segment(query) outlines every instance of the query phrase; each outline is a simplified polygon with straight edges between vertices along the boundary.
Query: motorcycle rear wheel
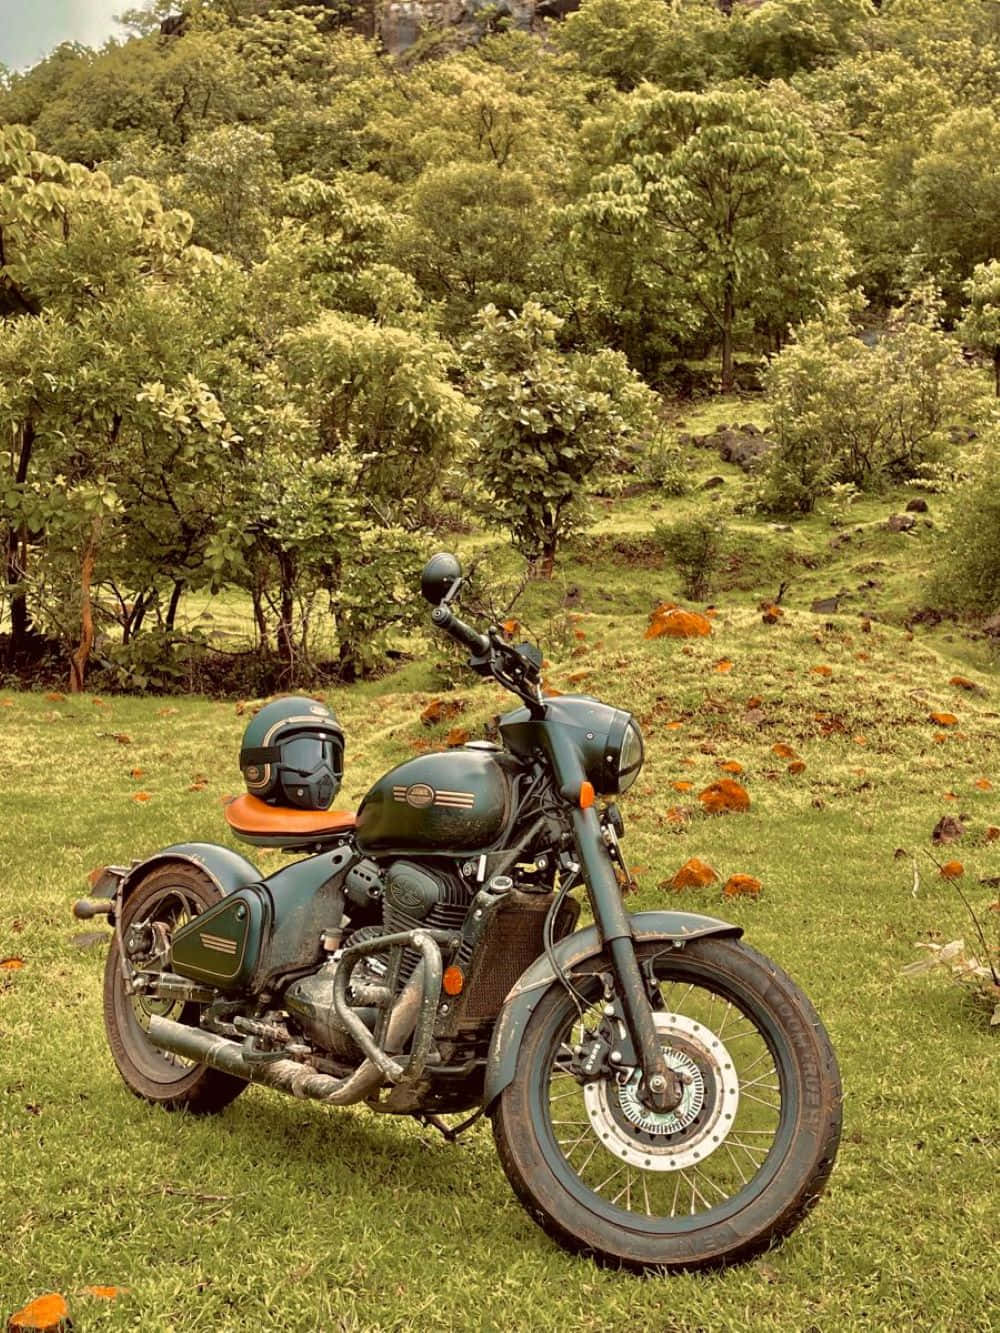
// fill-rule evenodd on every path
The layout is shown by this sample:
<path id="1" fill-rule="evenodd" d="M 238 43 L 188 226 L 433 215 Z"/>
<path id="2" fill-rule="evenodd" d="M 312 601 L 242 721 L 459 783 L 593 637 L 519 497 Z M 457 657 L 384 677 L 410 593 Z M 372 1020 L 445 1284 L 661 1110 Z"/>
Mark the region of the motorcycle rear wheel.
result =
<path id="1" fill-rule="evenodd" d="M 771 961 L 739 941 L 711 936 L 675 949 L 671 941 L 645 941 L 636 950 L 641 963 L 652 966 L 664 1007 L 653 1013 L 670 1066 L 684 1079 L 684 1100 L 674 1113 L 655 1113 L 638 1095 L 639 1073 L 626 1071 L 582 1085 L 571 1071 L 573 1048 L 601 1029 L 614 1045 L 615 1019 L 608 1019 L 602 977 L 611 980 L 610 962 L 600 955 L 575 969 L 576 1000 L 557 982 L 544 994 L 526 1025 L 514 1077 L 493 1108 L 494 1132 L 501 1163 L 520 1201 L 540 1226 L 562 1246 L 613 1266 L 637 1270 L 690 1270 L 745 1262 L 787 1235 L 816 1203 L 833 1166 L 841 1130 L 841 1086 L 834 1052 L 817 1014 L 803 992 Z"/>
<path id="2" fill-rule="evenodd" d="M 146 1034 L 150 1017 L 155 1014 L 194 1026 L 198 1023 L 199 1005 L 161 1000 L 126 992 L 117 936 L 112 942 L 105 965 L 103 996 L 104 1023 L 112 1055 L 125 1084 L 137 1096 L 169 1110 L 182 1109 L 204 1114 L 222 1110 L 248 1086 L 245 1081 L 204 1065 L 192 1063 L 154 1047 Z M 195 867 L 179 863 L 153 868 L 127 898 L 122 915 L 122 939 L 136 922 L 162 923 L 170 932 L 219 901 L 222 895 L 210 879 Z"/>

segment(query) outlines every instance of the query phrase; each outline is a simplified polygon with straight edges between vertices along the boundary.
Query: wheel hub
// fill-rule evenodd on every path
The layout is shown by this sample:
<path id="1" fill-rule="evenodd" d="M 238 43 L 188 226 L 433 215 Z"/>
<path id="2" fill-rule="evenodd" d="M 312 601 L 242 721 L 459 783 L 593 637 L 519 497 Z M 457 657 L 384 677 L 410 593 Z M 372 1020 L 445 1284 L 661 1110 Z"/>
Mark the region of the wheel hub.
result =
<path id="1" fill-rule="evenodd" d="M 739 1101 L 739 1081 L 733 1060 L 722 1041 L 707 1027 L 686 1016 L 659 1011 L 653 1015 L 667 1065 L 683 1084 L 682 1102 L 670 1112 L 660 1112 L 647 1105 L 640 1097 L 641 1070 L 634 1069 L 620 1081 L 605 1078 L 584 1085 L 584 1102 L 591 1126 L 609 1152 L 635 1166 L 658 1171 L 684 1170 L 707 1157 L 721 1145 L 732 1126 Z"/>

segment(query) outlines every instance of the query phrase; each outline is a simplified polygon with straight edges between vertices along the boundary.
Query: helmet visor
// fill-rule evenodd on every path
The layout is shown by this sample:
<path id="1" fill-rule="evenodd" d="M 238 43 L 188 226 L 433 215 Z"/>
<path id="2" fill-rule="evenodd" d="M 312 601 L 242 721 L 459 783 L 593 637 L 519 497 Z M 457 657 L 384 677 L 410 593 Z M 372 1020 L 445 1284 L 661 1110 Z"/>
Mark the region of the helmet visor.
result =
<path id="1" fill-rule="evenodd" d="M 325 766 L 331 774 L 339 776 L 338 756 L 332 739 L 303 736 L 284 741 L 281 746 L 281 765 L 304 777 L 308 777 Z"/>

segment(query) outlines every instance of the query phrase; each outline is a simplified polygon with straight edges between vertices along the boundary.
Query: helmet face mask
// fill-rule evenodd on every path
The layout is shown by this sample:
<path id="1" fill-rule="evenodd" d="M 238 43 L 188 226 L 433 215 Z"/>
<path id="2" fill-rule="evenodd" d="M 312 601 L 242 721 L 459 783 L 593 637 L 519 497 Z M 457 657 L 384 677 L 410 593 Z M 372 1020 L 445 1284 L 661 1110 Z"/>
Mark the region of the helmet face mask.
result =
<path id="1" fill-rule="evenodd" d="M 269 804 L 311 810 L 326 810 L 340 788 L 343 770 L 344 739 L 342 730 L 334 714 L 325 706 L 307 698 L 294 696 L 273 701 L 263 707 L 247 726 L 242 743 L 240 762 L 248 792 Z"/>

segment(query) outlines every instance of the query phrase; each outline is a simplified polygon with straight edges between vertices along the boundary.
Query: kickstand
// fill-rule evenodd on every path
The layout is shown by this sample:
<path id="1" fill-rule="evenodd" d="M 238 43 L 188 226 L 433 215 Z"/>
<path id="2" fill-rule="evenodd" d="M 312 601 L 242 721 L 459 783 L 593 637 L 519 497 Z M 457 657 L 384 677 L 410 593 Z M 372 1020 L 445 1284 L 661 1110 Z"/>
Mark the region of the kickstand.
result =
<path id="1" fill-rule="evenodd" d="M 485 1114 L 485 1107 L 481 1107 L 475 1113 L 455 1127 L 451 1127 L 435 1114 L 420 1114 L 415 1117 L 422 1123 L 437 1129 L 448 1142 L 453 1143 L 457 1141 L 460 1135 L 472 1127 Z"/>

